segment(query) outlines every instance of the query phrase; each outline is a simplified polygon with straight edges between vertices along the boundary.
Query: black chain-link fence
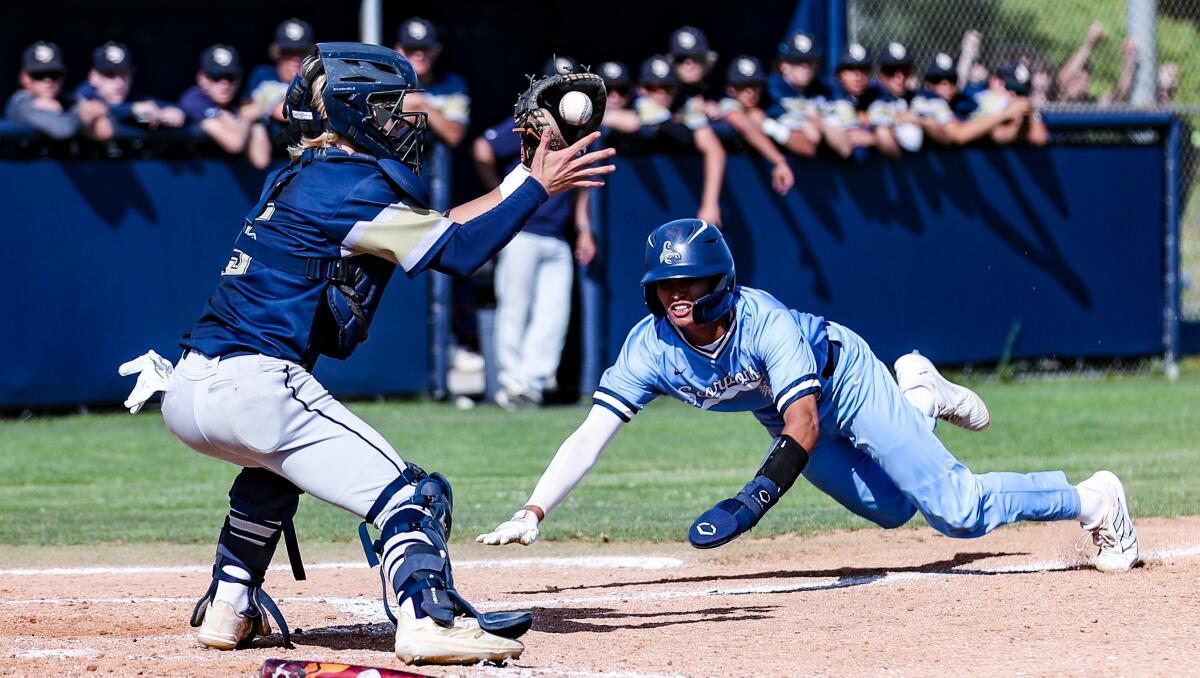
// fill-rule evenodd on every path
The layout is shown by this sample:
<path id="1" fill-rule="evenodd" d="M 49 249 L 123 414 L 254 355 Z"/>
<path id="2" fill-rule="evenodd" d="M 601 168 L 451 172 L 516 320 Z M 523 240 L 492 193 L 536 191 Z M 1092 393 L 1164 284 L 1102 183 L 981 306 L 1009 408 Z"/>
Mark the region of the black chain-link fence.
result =
<path id="1" fill-rule="evenodd" d="M 942 51 L 954 57 L 962 86 L 986 79 L 988 71 L 1005 61 L 1022 61 L 1030 70 L 1030 97 L 1038 107 L 1051 111 L 1119 110 L 1123 108 L 1173 112 L 1185 119 L 1181 176 L 1192 184 L 1184 187 L 1185 204 L 1181 222 L 1182 314 L 1186 320 L 1200 320 L 1200 191 L 1196 190 L 1196 164 L 1200 156 L 1200 17 L 1200 0 L 988 0 L 849 0 L 848 7 L 848 39 L 862 44 L 876 54 L 893 40 L 904 44 L 915 56 L 918 69 L 922 69 L 934 55 Z M 1139 44 L 1147 35 L 1153 35 L 1152 46 Z M 1141 23 L 1142 17 L 1153 17 L 1152 26 Z"/>

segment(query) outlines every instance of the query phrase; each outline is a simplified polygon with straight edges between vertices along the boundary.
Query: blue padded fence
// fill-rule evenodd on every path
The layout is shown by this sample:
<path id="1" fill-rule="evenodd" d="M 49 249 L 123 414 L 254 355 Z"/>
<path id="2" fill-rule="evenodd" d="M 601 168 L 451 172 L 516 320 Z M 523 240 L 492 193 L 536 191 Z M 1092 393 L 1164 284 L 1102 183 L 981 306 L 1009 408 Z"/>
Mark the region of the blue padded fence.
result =
<path id="1" fill-rule="evenodd" d="M 117 376 L 117 365 L 151 348 L 174 360 L 179 355 L 178 340 L 198 317 L 223 268 L 245 212 L 256 202 L 264 175 L 241 162 L 212 159 L 176 160 L 0 160 L 0 182 L 7 198 L 0 262 L 10 283 L 9 306 L 0 335 L 0 408 L 122 401 L 134 380 Z M 345 395 L 426 391 L 428 387 L 428 280 L 409 280 L 397 274 L 368 340 L 349 362 L 322 360 L 315 372 L 332 391 Z"/>
<path id="2" fill-rule="evenodd" d="M 1079 358 L 1173 354 L 1178 333 L 1174 241 L 1178 215 L 1170 208 L 1179 182 L 1166 159 L 1171 155 L 1169 124 L 1154 144 L 1060 145 L 1043 148 L 925 150 L 895 163 L 875 158 L 863 163 L 793 162 L 799 189 L 781 198 L 769 190 L 769 168 L 756 157 L 730 155 L 722 201 L 724 231 L 734 251 L 740 283 L 767 289 L 791 306 L 822 315 L 858 330 L 887 361 L 916 347 L 936 360 L 952 363 L 991 362 L 1003 356 L 1010 335 L 1013 358 Z M 701 179 L 700 161 L 692 156 L 624 157 L 596 202 L 603 260 L 589 271 L 588 284 L 603 301 L 593 320 L 599 330 L 586 383 L 595 384 L 596 371 L 614 360 L 629 328 L 646 313 L 639 281 L 645 235 L 658 224 L 695 213 Z M 1160 125 L 1170 121 L 1137 117 L 1119 124 Z"/>

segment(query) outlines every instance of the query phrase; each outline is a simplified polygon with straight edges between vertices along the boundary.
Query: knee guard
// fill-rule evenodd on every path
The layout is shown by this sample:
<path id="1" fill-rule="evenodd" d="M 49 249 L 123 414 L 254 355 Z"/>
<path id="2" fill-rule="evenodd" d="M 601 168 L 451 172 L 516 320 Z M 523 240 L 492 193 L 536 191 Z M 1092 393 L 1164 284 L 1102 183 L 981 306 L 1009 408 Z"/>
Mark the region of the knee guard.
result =
<path id="1" fill-rule="evenodd" d="M 230 491 L 230 510 L 219 537 L 213 573 L 213 580 L 204 596 L 198 601 L 191 620 L 192 626 L 199 626 L 214 595 L 219 581 L 242 584 L 250 589 L 251 615 L 262 620 L 257 626 L 261 633 L 269 632 L 264 615 L 269 612 L 280 628 L 284 647 L 291 648 L 289 629 L 276 604 L 262 588 L 265 576 L 281 536 L 285 537 L 294 576 L 301 581 L 305 576 L 292 523 L 302 491 L 289 481 L 267 470 L 259 468 L 245 468 L 236 479 Z M 224 572 L 226 565 L 236 566 L 251 574 L 248 580 Z"/>
<path id="2" fill-rule="evenodd" d="M 514 639 L 525 633 L 532 624 L 532 613 L 523 611 L 480 613 L 458 593 L 454 585 L 447 545 L 452 523 L 452 492 L 448 481 L 439 472 L 428 475 L 409 465 L 419 473 L 412 498 L 392 514 L 382 526 L 380 538 L 372 543 L 365 522 L 360 525 L 360 535 L 370 567 L 398 562 L 389 574 L 385 566 L 380 568 L 385 612 L 394 624 L 396 620 L 388 602 L 390 586 L 400 601 L 412 598 L 419 611 L 444 626 L 452 626 L 456 616 L 474 617 L 482 629 L 496 635 Z"/>

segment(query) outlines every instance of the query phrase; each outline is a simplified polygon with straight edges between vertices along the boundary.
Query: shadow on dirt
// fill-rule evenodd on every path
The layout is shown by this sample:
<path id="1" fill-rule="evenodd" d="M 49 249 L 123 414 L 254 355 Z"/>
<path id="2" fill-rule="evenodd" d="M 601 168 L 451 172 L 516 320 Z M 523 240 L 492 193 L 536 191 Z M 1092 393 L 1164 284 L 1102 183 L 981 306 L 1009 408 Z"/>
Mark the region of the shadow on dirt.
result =
<path id="1" fill-rule="evenodd" d="M 652 580 L 645 580 L 565 587 L 546 587 L 538 590 L 510 591 L 510 595 L 542 595 L 567 591 L 675 584 L 716 583 L 780 579 L 811 578 L 836 578 L 838 582 L 820 586 L 804 586 L 802 590 L 816 590 L 840 588 L 868 583 L 893 574 L 911 573 L 981 575 L 1021 574 L 1026 572 L 1018 571 L 1010 572 L 964 568 L 975 562 L 991 558 L 1029 555 L 1022 552 L 967 552 L 957 554 L 952 558 L 919 565 L 881 568 L 864 568 L 846 567 L 834 569 L 782 570 L 697 576 L 668 577 Z M 1072 566 L 1060 569 L 1080 569 Z"/>
<path id="2" fill-rule="evenodd" d="M 769 619 L 778 606 L 748 606 L 744 607 L 722 607 L 688 611 L 673 611 L 638 613 L 623 611 L 612 608 L 534 608 L 535 616 L 533 630 L 547 633 L 564 634 L 583 632 L 597 632 L 601 633 L 631 629 L 651 629 L 684 624 L 760 620 Z M 611 622 L 607 623 L 587 623 L 590 621 Z"/>
<path id="3" fill-rule="evenodd" d="M 331 650 L 370 650 L 390 653 L 394 651 L 395 627 L 390 623 L 362 624 L 331 626 L 312 629 L 297 629 L 292 632 L 292 642 L 298 647 L 310 646 L 327 648 Z M 279 636 L 267 637 L 268 641 Z"/>

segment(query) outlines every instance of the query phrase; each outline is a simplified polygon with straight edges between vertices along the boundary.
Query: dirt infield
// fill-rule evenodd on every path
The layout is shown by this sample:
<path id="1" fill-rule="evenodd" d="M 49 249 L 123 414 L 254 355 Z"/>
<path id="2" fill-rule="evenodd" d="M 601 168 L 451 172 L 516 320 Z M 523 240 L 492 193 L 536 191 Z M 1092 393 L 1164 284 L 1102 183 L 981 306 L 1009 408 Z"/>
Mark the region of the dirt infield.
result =
<path id="1" fill-rule="evenodd" d="M 1200 660 L 1200 517 L 1139 521 L 1146 564 L 1129 573 L 1105 575 L 1091 570 L 1073 547 L 1080 531 L 1066 524 L 1006 528 L 979 541 L 950 540 L 925 528 L 893 531 L 867 530 L 801 539 L 746 540 L 709 553 L 678 545 L 540 544 L 530 548 L 460 547 L 456 553 L 459 588 L 486 609 L 531 606 L 538 615 L 523 658 L 505 668 L 418 669 L 430 675 L 546 676 L 753 675 L 913 675 L 1102 673 L 1116 675 L 1194 675 Z M 257 641 L 253 649 L 225 653 L 197 648 L 186 624 L 194 599 L 207 587 L 207 547 L 0 548 L 0 675 L 77 675 L 218 676 L 251 675 L 271 656 L 399 667 L 391 653 L 392 633 L 378 604 L 378 578 L 364 566 L 336 563 L 356 558 L 352 544 L 309 549 L 309 580 L 295 583 L 286 571 L 272 572 L 267 585 L 296 630 L 296 650 L 281 649 L 277 635 Z"/>

